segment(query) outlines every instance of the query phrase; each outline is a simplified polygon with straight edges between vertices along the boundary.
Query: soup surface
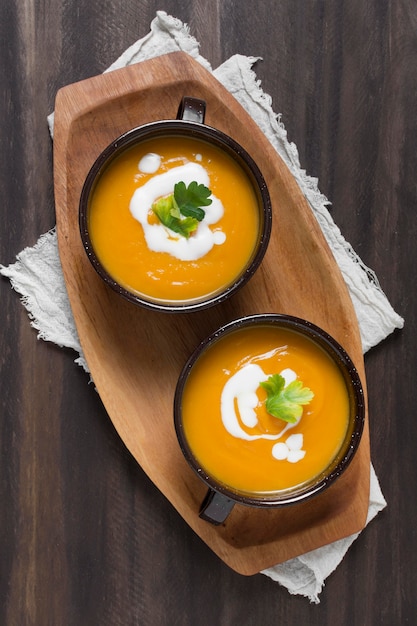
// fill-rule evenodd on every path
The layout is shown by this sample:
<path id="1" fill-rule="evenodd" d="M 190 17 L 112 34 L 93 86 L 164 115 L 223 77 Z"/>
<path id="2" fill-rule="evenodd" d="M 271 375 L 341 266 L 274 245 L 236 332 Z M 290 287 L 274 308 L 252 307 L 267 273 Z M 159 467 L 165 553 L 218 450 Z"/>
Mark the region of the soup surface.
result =
<path id="1" fill-rule="evenodd" d="M 97 256 L 109 274 L 129 291 L 156 301 L 193 301 L 221 291 L 236 279 L 249 262 L 257 244 L 259 233 L 259 211 L 257 198 L 250 180 L 237 162 L 228 154 L 206 142 L 181 136 L 168 136 L 144 141 L 126 151 L 114 159 L 100 177 L 92 195 L 89 211 L 89 230 L 92 243 Z M 182 181 L 188 186 L 193 180 L 208 187 L 212 193 L 210 206 L 205 207 L 205 217 L 188 239 L 171 231 L 160 222 L 151 208 L 154 201 L 173 193 L 175 183 Z"/>
<path id="2" fill-rule="evenodd" d="M 202 468 L 215 479 L 233 490 L 256 495 L 271 493 L 301 485 L 321 473 L 337 454 L 347 432 L 349 416 L 349 398 L 343 377 L 338 367 L 322 348 L 299 332 L 265 325 L 261 327 L 247 327 L 225 335 L 203 353 L 193 366 L 183 392 L 182 419 L 186 440 Z M 287 384 L 297 379 L 314 394 L 295 424 L 290 424 L 268 413 L 265 404 L 267 391 L 259 384 L 273 374 L 281 374 Z"/>

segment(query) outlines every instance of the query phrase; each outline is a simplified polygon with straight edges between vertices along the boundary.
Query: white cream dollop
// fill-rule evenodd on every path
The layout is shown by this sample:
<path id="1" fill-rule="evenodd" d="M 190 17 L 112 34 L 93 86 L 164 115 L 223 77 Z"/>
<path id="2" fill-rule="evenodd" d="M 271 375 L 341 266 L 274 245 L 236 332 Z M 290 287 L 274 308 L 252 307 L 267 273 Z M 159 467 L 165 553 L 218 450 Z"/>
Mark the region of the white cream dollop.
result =
<path id="1" fill-rule="evenodd" d="M 303 442 L 303 434 L 294 434 L 289 436 L 285 442 L 280 442 L 275 444 L 272 449 L 272 456 L 278 460 L 286 460 L 292 463 L 296 463 L 304 457 L 306 453 L 305 450 L 302 450 Z"/>
<path id="2" fill-rule="evenodd" d="M 138 166 L 139 171 L 143 173 L 155 173 L 159 169 L 161 162 L 161 156 L 155 153 L 146 153 L 140 160 Z"/>
<path id="3" fill-rule="evenodd" d="M 155 175 L 135 191 L 130 202 L 130 210 L 134 218 L 138 220 L 142 225 L 146 242 L 149 249 L 156 252 L 167 252 L 179 260 L 188 261 L 197 260 L 207 254 L 214 246 L 223 244 L 226 239 L 225 233 L 219 229 L 211 230 L 210 226 L 217 223 L 224 214 L 224 208 L 220 200 L 212 194 L 211 198 L 212 202 L 209 206 L 204 207 L 205 215 L 192 236 L 187 239 L 171 231 L 162 224 L 149 224 L 148 215 L 152 205 L 158 198 L 172 194 L 176 183 L 182 181 L 188 186 L 193 180 L 208 187 L 210 183 L 208 174 L 205 168 L 197 163 L 190 162 L 183 165 L 175 167 L 161 174 Z"/>
<path id="4" fill-rule="evenodd" d="M 262 435 L 252 435 L 248 433 L 241 427 L 235 407 L 235 401 L 236 401 L 242 423 L 250 427 L 256 426 L 258 420 L 257 419 L 255 410 L 258 400 L 256 393 L 260 383 L 267 380 L 267 377 L 260 366 L 256 364 L 248 364 L 240 369 L 228 380 L 224 386 L 221 397 L 221 408 L 222 422 L 229 434 L 235 437 L 247 440 L 261 439 Z"/>

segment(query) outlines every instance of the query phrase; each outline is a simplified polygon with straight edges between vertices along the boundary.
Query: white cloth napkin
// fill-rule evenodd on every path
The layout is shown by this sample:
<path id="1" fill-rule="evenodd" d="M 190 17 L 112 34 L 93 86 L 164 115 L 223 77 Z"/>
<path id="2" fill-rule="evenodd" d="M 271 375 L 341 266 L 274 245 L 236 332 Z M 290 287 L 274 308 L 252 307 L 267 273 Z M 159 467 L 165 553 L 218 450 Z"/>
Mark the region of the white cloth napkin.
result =
<path id="1" fill-rule="evenodd" d="M 317 179 L 309 177 L 300 166 L 296 145 L 288 142 L 286 132 L 279 115 L 274 113 L 269 96 L 263 92 L 252 68 L 256 58 L 234 55 L 213 72 L 216 77 L 235 97 L 250 114 L 263 131 L 287 164 L 307 199 L 337 260 L 350 292 L 358 319 L 364 352 L 381 341 L 395 329 L 403 326 L 404 321 L 393 309 L 381 289 L 373 272 L 365 266 L 336 226 L 327 208 L 329 201 L 319 192 Z M 0 273 L 9 278 L 14 289 L 21 294 L 23 304 L 28 311 L 32 326 L 38 330 L 38 337 L 75 350 L 78 355 L 76 360 L 88 373 L 88 367 L 82 353 L 67 294 L 60 263 L 55 228 L 40 237 L 36 245 L 20 252 L 15 263 L 5 267 L 0 265 Z M 351 536 L 261 572 L 286 587 L 291 594 L 302 594 L 317 603 L 326 578 L 338 565 L 357 535 Z M 183 50 L 212 72 L 209 62 L 199 54 L 199 44 L 189 33 L 187 25 L 159 10 L 151 24 L 151 32 L 127 49 L 107 71 L 113 70 L 169 52 Z M 368 522 L 387 505 L 371 465 L 371 484 Z M 48 120 L 53 135 L 53 113 Z"/>

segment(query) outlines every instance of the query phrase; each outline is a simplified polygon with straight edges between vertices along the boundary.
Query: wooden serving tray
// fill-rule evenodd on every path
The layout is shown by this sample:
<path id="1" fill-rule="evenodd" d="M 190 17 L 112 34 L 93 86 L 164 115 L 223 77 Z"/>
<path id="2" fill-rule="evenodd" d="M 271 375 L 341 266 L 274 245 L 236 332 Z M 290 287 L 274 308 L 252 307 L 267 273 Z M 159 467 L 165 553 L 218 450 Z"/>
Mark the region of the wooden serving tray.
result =
<path id="1" fill-rule="evenodd" d="M 357 367 L 365 388 L 365 374 L 357 319 L 343 278 L 312 211 L 289 170 L 257 126 L 229 92 L 204 68 L 185 53 L 177 52 L 70 85 L 60 90 L 56 99 L 54 145 L 54 176 L 58 241 L 64 276 L 83 351 L 99 394 L 117 431 L 129 450 L 154 483 L 195 531 L 225 563 L 238 572 L 249 575 L 361 530 L 365 524 L 368 509 L 370 464 L 368 420 L 357 456 L 344 474 L 327 492 L 305 503 L 273 510 L 255 509 L 236 505 L 225 524 L 215 527 L 199 518 L 198 510 L 207 488 L 186 464 L 178 445 L 173 424 L 173 399 L 177 378 L 188 356 L 200 340 L 224 323 L 247 314 L 273 312 L 287 313 L 308 319 L 333 335 L 347 350 Z M 225 303 L 206 311 L 188 314 L 165 314 L 146 310 L 125 301 L 102 282 L 90 264 L 82 246 L 78 225 L 78 203 L 83 182 L 95 158 L 116 137 L 131 128 L 154 120 L 175 118 L 179 103 L 183 95 L 201 98 L 207 102 L 206 123 L 227 133 L 243 145 L 256 161 L 268 184 L 273 206 L 273 228 L 270 244 L 262 265 L 250 283 Z"/>

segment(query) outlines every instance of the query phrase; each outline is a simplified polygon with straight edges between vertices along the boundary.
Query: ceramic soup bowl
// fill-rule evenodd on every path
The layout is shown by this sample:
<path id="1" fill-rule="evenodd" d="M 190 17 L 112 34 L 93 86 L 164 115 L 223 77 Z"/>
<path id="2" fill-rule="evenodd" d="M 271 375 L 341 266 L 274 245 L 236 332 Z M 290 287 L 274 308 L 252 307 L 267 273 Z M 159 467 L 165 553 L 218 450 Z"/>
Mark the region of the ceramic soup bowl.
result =
<path id="1" fill-rule="evenodd" d="M 358 373 L 349 356 L 339 343 L 322 329 L 307 321 L 287 315 L 261 314 L 246 317 L 230 322 L 205 339 L 194 351 L 180 374 L 174 400 L 174 423 L 180 447 L 189 465 L 208 486 L 207 496 L 201 507 L 200 517 L 218 525 L 224 521 L 236 503 L 257 507 L 276 507 L 298 503 L 322 493 L 345 471 L 357 451 L 364 426 L 365 410 L 364 393 Z"/>
<path id="2" fill-rule="evenodd" d="M 159 311 L 184 312 L 199 310 L 220 303 L 233 294 L 251 278 L 261 262 L 267 248 L 271 230 L 272 213 L 269 193 L 261 172 L 249 154 L 233 139 L 224 133 L 204 123 L 205 101 L 186 97 L 181 102 L 176 120 L 164 120 L 150 123 L 131 130 L 115 140 L 100 154 L 88 174 L 80 197 L 79 216 L 81 238 L 89 260 L 102 279 L 112 288 L 131 302 Z"/>

